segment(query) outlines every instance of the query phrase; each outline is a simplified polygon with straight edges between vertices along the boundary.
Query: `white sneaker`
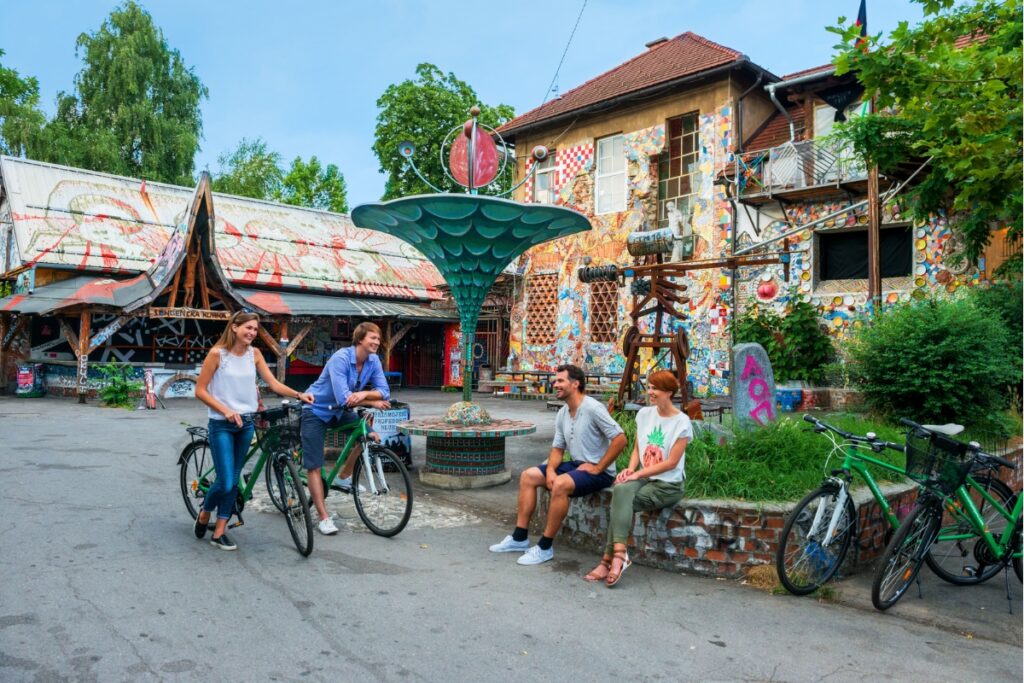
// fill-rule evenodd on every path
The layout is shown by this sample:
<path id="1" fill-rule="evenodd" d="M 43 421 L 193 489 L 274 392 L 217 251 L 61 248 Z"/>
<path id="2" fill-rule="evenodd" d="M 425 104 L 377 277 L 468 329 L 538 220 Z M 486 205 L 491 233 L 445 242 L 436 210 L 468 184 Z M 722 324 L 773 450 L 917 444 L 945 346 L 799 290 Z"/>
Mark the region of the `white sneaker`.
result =
<path id="1" fill-rule="evenodd" d="M 524 552 L 529 549 L 529 544 L 528 540 L 518 541 L 514 540 L 512 535 L 507 535 L 502 541 L 489 547 L 490 552 L 500 553 L 503 552 Z"/>
<path id="2" fill-rule="evenodd" d="M 317 526 L 320 533 L 324 535 L 333 535 L 338 533 L 338 529 L 331 518 L 329 518 L 320 520 Z"/>
<path id="3" fill-rule="evenodd" d="M 529 548 L 516 562 L 521 565 L 537 565 L 552 559 L 553 557 L 553 547 L 545 550 L 536 545 Z"/>
<path id="4" fill-rule="evenodd" d="M 352 477 L 342 479 L 339 479 L 334 482 L 331 488 L 338 490 L 344 493 L 352 493 Z M 367 489 L 360 483 L 359 488 L 359 493 L 365 493 Z"/>

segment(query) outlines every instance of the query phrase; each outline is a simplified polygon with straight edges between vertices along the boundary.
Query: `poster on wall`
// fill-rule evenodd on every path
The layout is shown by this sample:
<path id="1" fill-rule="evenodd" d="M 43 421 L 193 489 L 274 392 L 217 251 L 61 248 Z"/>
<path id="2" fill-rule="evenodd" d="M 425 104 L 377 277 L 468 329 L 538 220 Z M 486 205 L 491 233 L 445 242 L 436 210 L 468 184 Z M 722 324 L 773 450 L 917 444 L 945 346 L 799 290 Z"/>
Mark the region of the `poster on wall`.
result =
<path id="1" fill-rule="evenodd" d="M 412 466 L 411 449 L 411 437 L 398 431 L 397 425 L 410 419 L 410 410 L 408 404 L 392 400 L 390 409 L 378 410 L 374 418 L 373 429 L 381 437 L 381 444 L 395 453 L 408 466 Z"/>
<path id="2" fill-rule="evenodd" d="M 446 324 L 445 328 L 444 347 L 444 385 L 462 387 L 461 357 L 462 353 L 460 329 L 459 324 Z"/>

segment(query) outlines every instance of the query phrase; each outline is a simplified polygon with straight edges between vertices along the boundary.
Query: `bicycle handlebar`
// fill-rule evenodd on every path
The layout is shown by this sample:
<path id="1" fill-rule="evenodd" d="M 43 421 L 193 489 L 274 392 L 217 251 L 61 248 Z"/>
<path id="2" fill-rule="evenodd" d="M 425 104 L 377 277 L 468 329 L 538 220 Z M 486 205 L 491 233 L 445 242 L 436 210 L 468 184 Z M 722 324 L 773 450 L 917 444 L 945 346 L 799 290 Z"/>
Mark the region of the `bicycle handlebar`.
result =
<path id="1" fill-rule="evenodd" d="M 816 431 L 831 431 L 839 435 L 844 439 L 856 443 L 863 443 L 869 445 L 873 451 L 880 452 L 886 448 L 900 451 L 904 451 L 904 445 L 899 443 L 891 442 L 865 436 L 856 435 L 828 424 L 808 414 L 804 414 L 803 420 L 815 425 Z"/>
<path id="2" fill-rule="evenodd" d="M 976 442 L 972 441 L 964 445 L 973 453 L 976 461 L 982 460 L 997 464 L 1012 470 L 1017 469 L 1017 465 L 999 456 L 982 451 L 980 445 Z M 937 433 L 907 418 L 900 418 L 900 423 L 913 429 L 930 435 Z M 950 439 L 948 435 L 938 433 L 941 436 Z"/>

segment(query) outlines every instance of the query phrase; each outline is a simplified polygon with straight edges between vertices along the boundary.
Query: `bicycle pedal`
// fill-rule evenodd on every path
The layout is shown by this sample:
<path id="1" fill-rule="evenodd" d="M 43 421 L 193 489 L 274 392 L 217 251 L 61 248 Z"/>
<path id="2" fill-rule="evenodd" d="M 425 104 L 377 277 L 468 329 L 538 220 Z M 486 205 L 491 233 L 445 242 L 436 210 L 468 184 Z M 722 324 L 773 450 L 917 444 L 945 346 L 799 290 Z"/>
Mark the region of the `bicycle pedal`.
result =
<path id="1" fill-rule="evenodd" d="M 244 526 L 245 523 L 243 519 L 239 516 L 236 521 L 230 524 L 229 528 L 235 529 L 233 528 Z"/>

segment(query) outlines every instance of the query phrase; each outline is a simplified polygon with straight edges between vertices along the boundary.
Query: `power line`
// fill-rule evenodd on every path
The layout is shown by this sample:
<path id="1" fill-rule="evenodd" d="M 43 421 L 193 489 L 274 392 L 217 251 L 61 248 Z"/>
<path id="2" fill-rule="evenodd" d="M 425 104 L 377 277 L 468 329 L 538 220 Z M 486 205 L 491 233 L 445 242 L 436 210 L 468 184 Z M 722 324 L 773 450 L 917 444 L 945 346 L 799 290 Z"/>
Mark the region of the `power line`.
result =
<path id="1" fill-rule="evenodd" d="M 553 90 L 558 79 L 559 73 L 581 19 L 588 0 L 584 0 L 573 28 L 552 79 L 542 101 L 541 105 L 547 102 L 548 97 Z"/>

